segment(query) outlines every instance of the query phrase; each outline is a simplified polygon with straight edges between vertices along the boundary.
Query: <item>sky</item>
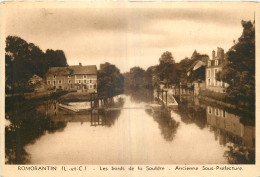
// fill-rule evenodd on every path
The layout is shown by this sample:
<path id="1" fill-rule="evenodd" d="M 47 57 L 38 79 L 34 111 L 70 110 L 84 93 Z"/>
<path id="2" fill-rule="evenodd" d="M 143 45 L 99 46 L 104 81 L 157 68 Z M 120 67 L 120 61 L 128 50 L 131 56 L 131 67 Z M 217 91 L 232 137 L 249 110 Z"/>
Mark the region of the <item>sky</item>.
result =
<path id="1" fill-rule="evenodd" d="M 171 52 L 176 62 L 178 62 L 186 57 L 190 57 L 195 49 L 200 53 L 209 55 L 211 57 L 212 50 L 216 50 L 218 46 L 222 48 L 226 51 L 233 45 L 233 40 L 237 40 L 242 33 L 241 20 L 253 20 L 255 14 L 251 9 L 242 7 L 238 8 L 202 8 L 146 8 L 141 8 L 25 8 L 25 7 L 10 9 L 6 14 L 5 35 L 15 35 L 38 46 L 44 51 L 47 49 L 63 50 L 66 56 L 69 65 L 76 65 L 80 62 L 84 65 L 96 64 L 99 68 L 99 63 L 109 62 L 116 65 L 123 72 L 127 72 L 132 67 L 139 66 L 146 70 L 150 66 L 155 65 L 159 63 L 159 59 L 163 52 L 167 51 Z"/>

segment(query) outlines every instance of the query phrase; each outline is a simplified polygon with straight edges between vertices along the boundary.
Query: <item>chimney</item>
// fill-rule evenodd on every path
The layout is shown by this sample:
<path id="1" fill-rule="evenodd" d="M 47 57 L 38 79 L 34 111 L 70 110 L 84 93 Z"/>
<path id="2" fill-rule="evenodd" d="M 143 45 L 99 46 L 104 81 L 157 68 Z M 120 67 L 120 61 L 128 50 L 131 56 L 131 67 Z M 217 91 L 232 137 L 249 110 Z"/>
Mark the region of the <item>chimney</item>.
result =
<path id="1" fill-rule="evenodd" d="M 224 59 L 224 50 L 222 48 L 218 47 L 217 50 L 217 55 L 218 59 Z"/>
<path id="2" fill-rule="evenodd" d="M 79 62 L 79 66 L 82 66 L 82 64 L 83 63 Z"/>
<path id="3" fill-rule="evenodd" d="M 215 58 L 215 51 L 213 49 L 212 54 L 212 60 L 216 59 Z"/>

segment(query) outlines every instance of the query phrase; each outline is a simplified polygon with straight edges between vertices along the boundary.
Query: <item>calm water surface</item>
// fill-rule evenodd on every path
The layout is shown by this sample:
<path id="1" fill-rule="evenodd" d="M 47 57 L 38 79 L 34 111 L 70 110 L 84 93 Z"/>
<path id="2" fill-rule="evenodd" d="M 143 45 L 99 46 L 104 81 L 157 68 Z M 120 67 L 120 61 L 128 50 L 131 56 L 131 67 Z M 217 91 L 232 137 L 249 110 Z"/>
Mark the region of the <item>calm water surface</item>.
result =
<path id="1" fill-rule="evenodd" d="M 175 111 L 164 111 L 156 113 L 142 109 L 125 109 L 110 112 L 106 115 L 75 114 L 61 110 L 55 101 L 48 101 L 34 109 L 32 113 L 19 114 L 20 118 L 19 121 L 10 121 L 6 129 L 6 163 L 47 164 L 214 164 L 243 163 L 254 163 L 255 149 L 255 126 L 249 123 L 241 123 L 241 117 L 220 108 L 201 103 L 193 99 L 180 102 L 179 110 Z M 152 100 L 138 97 L 122 95 L 124 101 L 123 108 L 142 108 Z"/>

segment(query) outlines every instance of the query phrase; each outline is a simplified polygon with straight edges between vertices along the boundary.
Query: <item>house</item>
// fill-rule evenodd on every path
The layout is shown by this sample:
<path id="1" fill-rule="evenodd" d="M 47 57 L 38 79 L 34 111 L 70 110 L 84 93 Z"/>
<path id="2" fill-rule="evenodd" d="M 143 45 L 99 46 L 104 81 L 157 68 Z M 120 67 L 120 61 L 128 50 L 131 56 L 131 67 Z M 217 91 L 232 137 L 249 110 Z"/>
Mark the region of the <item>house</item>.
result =
<path id="1" fill-rule="evenodd" d="M 80 92 L 97 92 L 97 69 L 96 65 L 89 65 L 83 66 L 80 62 L 79 65 L 70 66 L 64 67 L 50 67 L 46 75 L 46 82 L 49 89 L 53 89 L 68 90 Z"/>
<path id="2" fill-rule="evenodd" d="M 216 78 L 216 74 L 220 71 L 222 70 L 222 64 L 225 60 L 224 50 L 222 48 L 218 47 L 217 50 L 217 56 L 214 50 L 212 52 L 212 59 L 208 60 L 208 62 L 206 68 L 206 74 L 205 72 L 206 78 L 206 89 L 211 90 L 217 92 L 224 92 L 226 87 L 228 86 L 228 84 L 223 82 L 224 81 L 217 81 Z"/>

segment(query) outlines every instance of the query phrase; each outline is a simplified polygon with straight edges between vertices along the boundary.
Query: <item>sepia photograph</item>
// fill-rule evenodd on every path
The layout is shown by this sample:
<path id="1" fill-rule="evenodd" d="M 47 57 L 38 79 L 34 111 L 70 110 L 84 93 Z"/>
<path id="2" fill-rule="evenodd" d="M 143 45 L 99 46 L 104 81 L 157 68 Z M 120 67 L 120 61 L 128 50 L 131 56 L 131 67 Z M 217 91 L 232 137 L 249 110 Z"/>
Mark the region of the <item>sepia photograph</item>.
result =
<path id="1" fill-rule="evenodd" d="M 194 7 L 190 5 L 176 6 L 170 1 L 162 6 L 148 6 L 152 3 L 129 4 L 117 6 L 113 4 L 86 6 L 82 5 L 74 6 L 65 5 L 59 6 L 25 6 L 22 2 L 13 4 L 6 2 L 4 6 L 2 26 L 2 36 L 4 68 L 4 90 L 3 97 L 4 113 L 2 117 L 4 145 L 4 152 L 2 156 L 5 165 L 115 165 L 121 168 L 125 165 L 236 165 L 256 165 L 256 36 L 257 12 L 254 3 L 219 3 L 203 5 L 197 3 Z"/>

